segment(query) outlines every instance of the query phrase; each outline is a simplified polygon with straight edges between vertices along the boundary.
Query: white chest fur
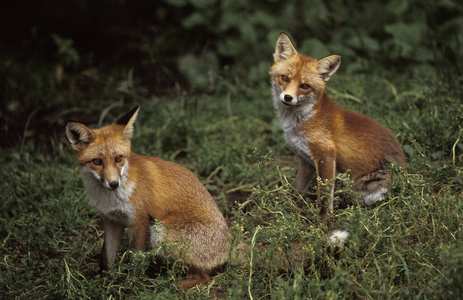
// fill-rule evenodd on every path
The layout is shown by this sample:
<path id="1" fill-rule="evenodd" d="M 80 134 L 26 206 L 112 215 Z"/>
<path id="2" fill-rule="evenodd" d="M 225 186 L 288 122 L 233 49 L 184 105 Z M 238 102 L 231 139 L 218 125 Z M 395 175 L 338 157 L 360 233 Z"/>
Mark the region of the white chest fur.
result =
<path id="1" fill-rule="evenodd" d="M 308 146 L 308 139 L 297 129 L 293 130 L 291 130 L 285 131 L 285 137 L 287 141 L 287 142 L 296 153 L 299 156 L 310 162 L 313 160 L 312 155 Z"/>
<path id="2" fill-rule="evenodd" d="M 135 213 L 134 207 L 128 202 L 136 185 L 134 182 L 127 182 L 124 174 L 122 173 L 121 184 L 117 189 L 111 190 L 104 187 L 101 182 L 93 174 L 91 170 L 85 168 L 81 170 L 81 176 L 88 193 L 91 205 L 92 205 L 104 216 L 116 222 L 120 223 L 129 224 L 133 221 Z"/>
<path id="3" fill-rule="evenodd" d="M 298 156 L 302 157 L 308 161 L 312 162 L 312 155 L 308 146 L 309 139 L 300 131 L 301 125 L 314 115 L 315 111 L 313 110 L 314 104 L 312 103 L 307 103 L 303 105 L 295 107 L 288 107 L 283 105 L 280 100 L 278 94 L 274 92 L 274 102 L 285 136 L 287 142 L 296 153 Z"/>

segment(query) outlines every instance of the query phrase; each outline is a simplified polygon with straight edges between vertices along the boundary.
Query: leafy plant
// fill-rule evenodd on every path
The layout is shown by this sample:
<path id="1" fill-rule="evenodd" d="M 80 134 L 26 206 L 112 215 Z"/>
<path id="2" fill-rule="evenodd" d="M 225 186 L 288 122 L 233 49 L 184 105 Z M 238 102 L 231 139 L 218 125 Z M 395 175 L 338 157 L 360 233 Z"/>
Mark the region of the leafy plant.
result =
<path id="1" fill-rule="evenodd" d="M 56 29 L 52 33 L 37 24 L 21 42 L 28 47 L 15 48 L 8 43 L 0 49 L 0 78 L 2 86 L 0 108 L 1 126 L 0 215 L 0 293 L 5 299 L 68 298 L 224 299 L 229 298 L 277 299 L 334 298 L 426 298 L 455 299 L 461 296 L 463 185 L 463 116 L 461 80 L 461 5 L 453 0 L 438 2 L 412 0 L 383 2 L 375 0 L 367 4 L 356 1 L 309 2 L 185 0 L 128 3 L 109 1 L 99 3 L 77 0 L 62 5 L 73 5 L 75 14 L 66 19 L 69 23 L 84 15 L 93 20 L 93 13 L 105 8 L 105 28 L 99 27 L 91 46 L 83 46 L 82 38 Z M 108 124 L 136 104 L 142 106 L 131 148 L 139 154 L 157 156 L 180 163 L 194 172 L 211 192 L 230 225 L 233 246 L 229 263 L 218 271 L 214 282 L 189 290 L 181 290 L 176 283 L 184 272 L 176 260 L 158 261 L 156 249 L 141 253 L 132 252 L 125 237 L 116 268 L 100 275 L 98 265 L 103 233 L 97 212 L 90 206 L 75 163 L 74 155 L 64 136 L 65 121 L 78 120 L 90 126 Z M 393 131 L 403 146 L 409 165 L 405 171 L 394 167 L 386 200 L 372 207 L 362 206 L 345 173 L 336 180 L 343 182 L 334 199 L 353 198 L 352 204 L 337 207 L 328 220 L 321 220 L 311 197 L 301 198 L 293 190 L 297 160 L 286 142 L 272 103 L 267 74 L 275 41 L 280 31 L 287 31 L 295 41 L 300 52 L 317 58 L 335 52 L 343 55 L 343 66 L 329 83 L 327 93 L 343 107 L 369 115 Z M 342 247 L 334 248 L 327 243 L 327 234 L 334 229 L 349 230 L 349 239 Z M 66 75 L 57 83 L 55 75 L 57 62 L 66 66 Z M 111 36 L 108 32 L 123 32 L 132 38 L 120 39 L 121 35 Z M 85 28 L 85 22 L 75 22 L 79 28 Z"/>

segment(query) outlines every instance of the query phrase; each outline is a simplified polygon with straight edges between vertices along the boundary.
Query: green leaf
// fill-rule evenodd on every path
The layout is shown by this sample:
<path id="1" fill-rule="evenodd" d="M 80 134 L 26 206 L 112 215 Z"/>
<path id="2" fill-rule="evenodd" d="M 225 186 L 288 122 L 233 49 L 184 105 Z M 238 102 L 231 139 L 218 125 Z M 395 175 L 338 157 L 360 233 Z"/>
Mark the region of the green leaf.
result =
<path id="1" fill-rule="evenodd" d="M 389 13 L 391 13 L 396 16 L 400 16 L 405 13 L 409 6 L 409 1 L 405 0 L 395 0 L 391 1 L 387 4 L 386 9 Z"/>
<path id="2" fill-rule="evenodd" d="M 303 53 L 314 58 L 319 59 L 329 55 L 331 52 L 324 43 L 323 43 L 319 40 L 315 38 L 309 38 L 311 39 L 307 39 L 302 43 L 301 50 L 298 50 L 298 52 Z"/>
<path id="3" fill-rule="evenodd" d="M 368 36 L 364 36 L 360 37 L 359 36 L 355 36 L 348 40 L 347 44 L 353 48 L 360 49 L 362 49 L 370 51 L 378 51 L 380 50 L 380 46 L 378 41 Z"/>
<path id="4" fill-rule="evenodd" d="M 193 13 L 189 16 L 184 19 L 183 18 L 182 24 L 185 29 L 190 29 L 196 26 L 201 25 L 205 23 L 205 19 L 203 15 L 199 12 L 194 12 L 196 13 Z"/>
<path id="5" fill-rule="evenodd" d="M 388 33 L 392 35 L 395 41 L 401 44 L 408 45 L 412 47 L 416 47 L 422 42 L 426 25 L 420 22 L 418 22 L 411 24 L 407 24 L 401 22 L 393 24 L 385 25 L 384 29 Z"/>

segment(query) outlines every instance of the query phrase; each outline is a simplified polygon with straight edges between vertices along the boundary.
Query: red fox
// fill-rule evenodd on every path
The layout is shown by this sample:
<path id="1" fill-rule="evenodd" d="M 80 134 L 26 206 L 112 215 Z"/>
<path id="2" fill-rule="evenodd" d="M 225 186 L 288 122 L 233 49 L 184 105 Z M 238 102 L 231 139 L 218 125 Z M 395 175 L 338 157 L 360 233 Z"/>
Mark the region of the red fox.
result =
<path id="1" fill-rule="evenodd" d="M 301 55 L 297 52 L 290 39 L 285 33 L 281 33 L 277 41 L 274 56 L 274 63 L 270 71 L 271 80 L 274 103 L 288 143 L 294 150 L 299 158 L 298 169 L 294 186 L 297 191 L 302 194 L 307 190 L 309 182 L 315 173 L 322 183 L 334 178 L 338 174 L 350 170 L 350 175 L 354 182 L 357 190 L 363 193 L 363 201 L 367 205 L 383 200 L 390 174 L 387 167 L 393 162 L 405 168 L 406 164 L 403 150 L 393 133 L 374 120 L 364 115 L 343 109 L 334 103 L 325 92 L 325 84 L 337 70 L 341 62 L 341 55 L 331 55 L 318 60 Z M 326 206 L 323 202 L 320 187 L 317 192 L 318 203 L 321 207 L 321 214 L 326 214 Z M 334 183 L 330 187 L 331 194 L 330 201 L 330 213 L 333 209 L 333 197 Z"/>
<path id="2" fill-rule="evenodd" d="M 182 287 L 187 288 L 210 281 L 210 271 L 217 267 L 226 263 L 228 256 L 229 237 L 230 233 L 226 222 L 216 203 L 202 183 L 187 169 L 177 164 L 153 157 L 143 156 L 131 152 L 131 142 L 134 124 L 138 114 L 138 106 L 111 125 L 92 130 L 80 123 L 70 121 L 66 125 L 66 135 L 72 147 L 76 152 L 81 177 L 88 192 L 91 204 L 101 213 L 105 233 L 103 250 L 100 263 L 101 269 L 106 269 L 114 263 L 124 228 L 128 227 L 131 248 L 141 251 L 146 250 L 149 240 L 154 248 L 164 242 L 173 243 L 184 241 L 186 246 L 186 264 L 189 269 L 190 277 L 182 281 Z M 174 248 L 170 254 L 175 258 L 182 255 L 180 248 Z"/>

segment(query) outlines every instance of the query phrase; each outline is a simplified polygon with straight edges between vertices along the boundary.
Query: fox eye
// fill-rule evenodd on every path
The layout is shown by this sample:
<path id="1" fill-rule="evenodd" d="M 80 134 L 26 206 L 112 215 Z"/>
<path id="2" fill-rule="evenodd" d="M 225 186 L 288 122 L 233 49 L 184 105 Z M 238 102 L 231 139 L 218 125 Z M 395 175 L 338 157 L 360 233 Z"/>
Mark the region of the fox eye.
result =
<path id="1" fill-rule="evenodd" d="M 120 155 L 115 158 L 115 162 L 118 163 L 122 161 L 122 156 Z"/>
<path id="2" fill-rule="evenodd" d="M 93 164 L 98 165 L 102 165 L 102 160 L 100 159 L 94 159 L 92 160 Z"/>
<path id="3" fill-rule="evenodd" d="M 289 82 L 289 78 L 286 76 L 285 75 L 281 75 L 281 80 L 284 82 Z"/>
<path id="4" fill-rule="evenodd" d="M 299 87 L 305 90 L 309 89 L 310 87 L 310 85 L 308 84 L 303 84 Z"/>

